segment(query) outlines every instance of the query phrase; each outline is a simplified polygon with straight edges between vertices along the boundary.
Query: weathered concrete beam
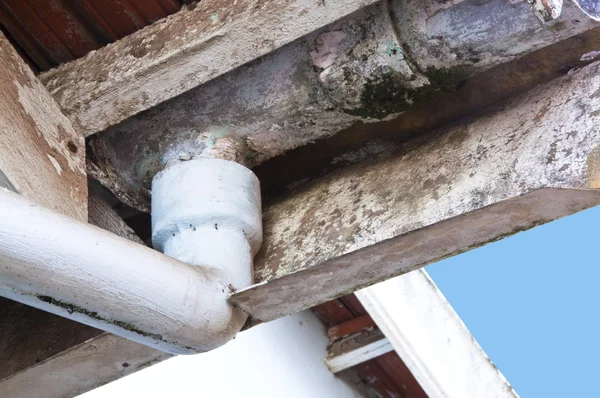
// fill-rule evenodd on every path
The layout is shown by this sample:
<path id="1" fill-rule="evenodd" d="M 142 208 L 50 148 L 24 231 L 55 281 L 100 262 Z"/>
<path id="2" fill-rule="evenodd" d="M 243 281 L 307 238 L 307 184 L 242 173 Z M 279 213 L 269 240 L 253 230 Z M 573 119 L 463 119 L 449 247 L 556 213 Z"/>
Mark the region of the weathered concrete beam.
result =
<path id="1" fill-rule="evenodd" d="M 423 8 L 414 8 L 409 2 L 395 1 L 391 3 L 392 13 L 397 24 L 399 36 L 404 40 L 403 45 L 408 50 L 412 59 L 417 61 L 422 70 L 435 70 L 443 68 L 460 75 L 467 72 L 484 70 L 495 64 L 502 63 L 589 29 L 599 25 L 585 15 L 573 2 L 568 1 L 563 4 L 561 16 L 543 25 L 529 10 L 527 2 L 508 2 L 501 0 L 493 0 L 475 1 L 465 0 L 451 6 L 430 0 Z"/>
<path id="2" fill-rule="evenodd" d="M 83 58 L 63 65 L 42 75 L 43 80 L 79 132 L 85 136 L 101 131 L 129 117 L 191 89 L 366 6 L 378 0 L 348 0 L 326 1 L 304 0 L 244 0 L 229 2 L 218 0 L 204 0 L 188 6 L 173 15 L 112 44 L 91 53 Z"/>
<path id="3" fill-rule="evenodd" d="M 80 220 L 87 220 L 87 179 L 85 171 L 85 146 L 83 138 L 77 134 L 68 118 L 62 113 L 59 107 L 43 85 L 24 62 L 6 38 L 0 33 L 0 121 L 0 173 L 11 188 L 27 198 L 53 210 Z"/>
<path id="4" fill-rule="evenodd" d="M 543 48 L 510 62 L 496 66 L 464 81 L 456 91 L 431 100 L 404 113 L 392 120 L 374 123 L 357 123 L 330 138 L 300 147 L 263 163 L 253 169 L 259 178 L 266 199 L 285 191 L 288 186 L 296 186 L 298 182 L 320 177 L 336 169 L 349 165 L 385 150 L 387 146 L 404 142 L 460 119 L 479 113 L 492 106 L 566 74 L 569 70 L 582 68 L 595 60 L 600 54 L 596 49 L 600 48 L 600 28 L 595 28 L 584 33 Z"/>
<path id="5" fill-rule="evenodd" d="M 357 296 L 418 382 L 429 398 L 460 398 L 469 397 L 518 398 L 517 393 L 479 345 L 442 293 L 424 270 L 419 270 L 408 274 L 383 282 L 357 292 Z"/>
<path id="6" fill-rule="evenodd" d="M 600 204 L 600 170 L 600 64 L 595 63 L 576 72 L 535 89 L 492 109 L 476 119 L 437 131 L 404 147 L 384 153 L 374 160 L 336 171 L 325 177 L 308 183 L 264 209 L 264 244 L 255 261 L 255 285 L 233 295 L 230 301 L 256 318 L 266 321 L 313 306 L 358 289 L 535 226 Z"/>
<path id="7" fill-rule="evenodd" d="M 438 1 L 412 2 L 394 0 L 388 8 L 385 3 L 378 3 L 273 52 L 258 60 L 129 119 L 90 139 L 92 151 L 90 172 L 121 200 L 134 207 L 147 211 L 149 202 L 149 184 L 154 174 L 173 158 L 203 156 L 216 150 L 235 153 L 235 160 L 250 167 L 289 150 L 331 135 L 359 121 L 370 122 L 387 119 L 456 89 L 465 78 L 596 26 L 573 3 L 566 4 L 562 17 L 544 26 L 538 21 L 525 2 L 510 4 L 504 0 L 466 1 L 440 9 Z"/>

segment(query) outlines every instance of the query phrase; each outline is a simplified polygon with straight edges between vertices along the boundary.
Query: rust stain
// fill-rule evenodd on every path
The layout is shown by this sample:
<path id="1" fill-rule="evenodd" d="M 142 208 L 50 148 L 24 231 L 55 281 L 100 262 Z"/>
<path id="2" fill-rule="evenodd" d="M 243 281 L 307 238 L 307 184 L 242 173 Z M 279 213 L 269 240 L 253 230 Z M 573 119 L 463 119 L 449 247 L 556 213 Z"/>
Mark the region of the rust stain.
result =
<path id="1" fill-rule="evenodd" d="M 587 187 L 591 188 L 596 189 L 600 188 L 600 146 L 596 146 L 591 152 L 587 160 Z"/>
<path id="2" fill-rule="evenodd" d="M 536 115 L 534 118 L 534 120 L 536 123 L 542 120 L 544 116 L 545 116 L 549 109 L 549 105 L 547 104 L 546 103 Z"/>

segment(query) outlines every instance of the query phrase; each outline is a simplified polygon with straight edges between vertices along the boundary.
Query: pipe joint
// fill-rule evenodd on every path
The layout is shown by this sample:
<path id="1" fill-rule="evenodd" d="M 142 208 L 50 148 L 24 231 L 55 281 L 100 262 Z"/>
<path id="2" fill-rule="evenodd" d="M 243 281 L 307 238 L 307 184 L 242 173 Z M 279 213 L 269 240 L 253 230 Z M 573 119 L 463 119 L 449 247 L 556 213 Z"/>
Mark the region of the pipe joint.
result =
<path id="1" fill-rule="evenodd" d="M 209 320 L 203 332 L 207 344 L 221 345 L 228 341 L 241 329 L 247 318 L 246 314 L 227 303 L 227 296 L 234 291 L 250 286 L 253 281 L 253 259 L 262 244 L 262 222 L 260 184 L 258 179 L 248 168 L 229 160 L 200 158 L 176 163 L 155 175 L 152 186 L 152 212 L 153 246 L 167 255 L 195 267 L 211 280 L 216 290 L 210 306 L 206 306 L 204 318 Z"/>
<path id="2" fill-rule="evenodd" d="M 219 159 L 200 158 L 181 162 L 166 168 L 155 176 L 152 185 L 152 215 L 153 245 L 155 249 L 163 251 L 169 247 L 168 242 L 179 235 L 207 227 L 222 231 L 240 232 L 245 236 L 254 256 L 258 251 L 262 242 L 262 229 L 260 184 L 258 178 L 247 168 L 235 162 Z"/>

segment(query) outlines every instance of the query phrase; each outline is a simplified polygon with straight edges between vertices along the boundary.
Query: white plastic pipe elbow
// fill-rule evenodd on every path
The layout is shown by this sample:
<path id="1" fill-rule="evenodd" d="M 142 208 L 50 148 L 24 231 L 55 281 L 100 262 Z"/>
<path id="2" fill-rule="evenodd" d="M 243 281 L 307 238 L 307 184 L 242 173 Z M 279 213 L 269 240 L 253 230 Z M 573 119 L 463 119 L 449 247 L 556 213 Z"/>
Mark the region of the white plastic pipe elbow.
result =
<path id="1" fill-rule="evenodd" d="M 195 159 L 180 162 L 167 168 L 156 175 L 152 185 L 152 238 L 154 248 L 185 263 L 198 267 L 198 271 L 209 275 L 220 290 L 202 296 L 210 305 L 205 306 L 203 337 L 207 346 L 220 346 L 235 336 L 246 322 L 247 315 L 227 303 L 227 296 L 234 291 L 250 286 L 253 282 L 253 259 L 262 244 L 262 222 L 260 184 L 258 179 L 249 169 L 235 162 L 219 159 Z"/>
<path id="2" fill-rule="evenodd" d="M 211 350 L 230 340 L 243 326 L 247 315 L 228 304 L 226 300 L 231 291 L 249 286 L 252 282 L 252 259 L 261 244 L 262 232 L 259 183 L 251 171 L 240 165 L 223 160 L 203 159 L 179 164 L 165 170 L 154 181 L 155 195 L 152 202 L 156 209 L 153 219 L 155 244 L 166 252 L 168 256 L 95 227 L 69 218 L 37 205 L 14 193 L 0 189 L 0 295 L 174 354 L 188 354 Z"/>

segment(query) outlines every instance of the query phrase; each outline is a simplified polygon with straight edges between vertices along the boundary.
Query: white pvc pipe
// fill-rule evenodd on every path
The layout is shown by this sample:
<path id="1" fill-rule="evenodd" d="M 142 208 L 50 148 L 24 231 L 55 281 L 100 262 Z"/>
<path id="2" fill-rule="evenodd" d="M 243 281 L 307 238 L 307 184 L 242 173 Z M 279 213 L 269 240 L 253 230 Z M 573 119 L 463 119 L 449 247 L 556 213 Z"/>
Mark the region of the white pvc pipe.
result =
<path id="1" fill-rule="evenodd" d="M 233 173 L 232 187 L 224 192 L 245 203 L 247 229 L 254 235 L 249 238 L 235 228 L 246 223 L 235 222 L 235 212 L 216 229 L 212 218 L 199 218 L 173 229 L 168 217 L 162 219 L 170 228 L 170 239 L 165 240 L 164 249 L 198 266 L 192 266 L 146 247 L 129 241 L 94 226 L 74 220 L 37 205 L 16 194 L 0 188 L 0 295 L 95 327 L 170 353 L 185 354 L 208 351 L 229 341 L 242 328 L 246 315 L 228 304 L 226 300 L 231 291 L 252 284 L 252 258 L 258 248 L 262 234 L 260 223 L 260 197 L 257 178 L 241 165 L 202 160 L 192 162 L 187 167 L 208 165 L 218 180 L 205 182 L 216 187 L 228 185 L 228 175 Z M 210 202 L 232 203 L 217 193 L 208 197 L 195 197 L 195 203 L 202 208 L 211 208 Z M 240 185 L 240 176 L 245 173 L 247 183 Z M 170 186 L 171 194 L 177 192 L 177 186 Z M 189 216 L 194 210 L 187 210 Z"/>

